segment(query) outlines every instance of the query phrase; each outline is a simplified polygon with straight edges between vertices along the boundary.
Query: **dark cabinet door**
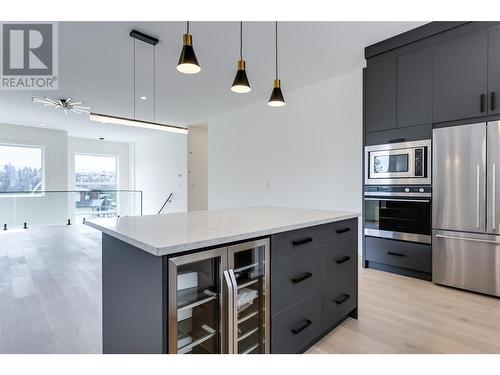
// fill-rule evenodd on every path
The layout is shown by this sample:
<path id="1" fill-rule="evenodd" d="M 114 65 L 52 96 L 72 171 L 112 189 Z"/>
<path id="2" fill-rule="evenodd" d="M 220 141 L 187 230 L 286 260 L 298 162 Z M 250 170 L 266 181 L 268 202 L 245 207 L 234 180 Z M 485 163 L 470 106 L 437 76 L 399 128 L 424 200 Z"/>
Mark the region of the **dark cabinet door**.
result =
<path id="1" fill-rule="evenodd" d="M 365 71 L 365 132 L 371 132 L 396 128 L 396 58 L 369 65 Z"/>
<path id="2" fill-rule="evenodd" d="M 481 116 L 487 113 L 486 97 L 487 91 L 487 52 L 488 48 L 487 29 L 465 35 L 434 46 L 433 57 L 433 122 L 440 122 Z"/>
<path id="3" fill-rule="evenodd" d="M 432 48 L 428 48 L 398 57 L 397 62 L 397 127 L 403 127 L 430 124 L 432 123 Z"/>
<path id="4" fill-rule="evenodd" d="M 500 113 L 500 25 L 489 30 L 488 62 L 488 89 L 489 93 L 488 98 L 488 112 L 491 114 L 495 114 Z"/>

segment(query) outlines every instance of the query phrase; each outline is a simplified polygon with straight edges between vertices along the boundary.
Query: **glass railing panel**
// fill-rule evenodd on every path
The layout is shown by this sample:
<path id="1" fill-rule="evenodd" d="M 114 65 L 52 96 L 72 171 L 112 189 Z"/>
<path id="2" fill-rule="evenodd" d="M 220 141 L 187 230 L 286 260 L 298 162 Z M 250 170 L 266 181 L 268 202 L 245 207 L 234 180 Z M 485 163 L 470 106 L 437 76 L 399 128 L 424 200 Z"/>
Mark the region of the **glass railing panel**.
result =
<path id="1" fill-rule="evenodd" d="M 21 228 L 25 226 L 30 227 L 36 225 L 54 225 L 67 224 L 69 219 L 70 224 L 82 223 L 87 219 L 123 216 L 138 216 L 142 214 L 142 192 L 133 190 L 108 190 L 104 191 L 51 191 L 27 192 L 0 192 L 0 229 Z"/>

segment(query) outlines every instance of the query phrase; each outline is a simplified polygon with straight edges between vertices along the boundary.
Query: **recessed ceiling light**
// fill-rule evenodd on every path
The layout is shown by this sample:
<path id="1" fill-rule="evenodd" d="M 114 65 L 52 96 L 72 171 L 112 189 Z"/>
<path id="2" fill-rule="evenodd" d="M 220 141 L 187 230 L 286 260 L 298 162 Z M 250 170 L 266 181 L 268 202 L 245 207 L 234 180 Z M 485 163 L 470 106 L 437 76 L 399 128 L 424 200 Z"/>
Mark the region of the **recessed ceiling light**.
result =
<path id="1" fill-rule="evenodd" d="M 147 97 L 145 96 L 140 96 L 140 99 L 143 100 L 147 100 Z"/>
<path id="2" fill-rule="evenodd" d="M 39 125 L 42 127 L 44 127 L 47 126 L 43 123 Z"/>

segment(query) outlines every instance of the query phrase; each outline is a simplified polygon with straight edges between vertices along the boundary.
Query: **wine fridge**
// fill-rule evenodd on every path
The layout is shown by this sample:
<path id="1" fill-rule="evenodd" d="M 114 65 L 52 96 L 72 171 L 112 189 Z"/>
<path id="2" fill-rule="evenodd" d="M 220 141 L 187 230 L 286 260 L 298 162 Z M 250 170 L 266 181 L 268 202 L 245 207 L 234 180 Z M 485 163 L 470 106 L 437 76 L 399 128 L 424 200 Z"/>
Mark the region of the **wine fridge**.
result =
<path id="1" fill-rule="evenodd" d="M 171 258 L 168 265 L 168 352 L 182 354 L 214 354 L 218 353 L 241 354 L 250 354 L 269 353 L 270 349 L 270 250 L 269 239 L 263 239 Z"/>

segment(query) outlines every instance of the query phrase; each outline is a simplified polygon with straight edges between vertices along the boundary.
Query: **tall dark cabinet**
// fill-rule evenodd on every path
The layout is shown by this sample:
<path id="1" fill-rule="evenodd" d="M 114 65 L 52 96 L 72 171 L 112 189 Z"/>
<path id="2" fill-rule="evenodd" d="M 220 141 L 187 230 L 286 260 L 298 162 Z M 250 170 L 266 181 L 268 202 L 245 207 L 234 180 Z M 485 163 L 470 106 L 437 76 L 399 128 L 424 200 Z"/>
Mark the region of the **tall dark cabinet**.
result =
<path id="1" fill-rule="evenodd" d="M 391 129 L 396 127 L 396 59 L 394 58 L 368 66 L 365 71 L 365 128 L 366 132 L 370 132 Z"/>
<path id="2" fill-rule="evenodd" d="M 489 29 L 488 42 L 488 112 L 491 114 L 496 114 L 500 113 L 500 26 Z"/>
<path id="3" fill-rule="evenodd" d="M 488 48 L 488 30 L 483 30 L 452 39 L 434 46 L 434 52 L 433 65 L 434 69 L 433 88 L 433 123 L 477 117 L 487 114 L 486 96 L 487 92 Z"/>
<path id="4" fill-rule="evenodd" d="M 427 48 L 397 57 L 397 128 L 429 124 L 432 124 L 432 48 Z"/>

